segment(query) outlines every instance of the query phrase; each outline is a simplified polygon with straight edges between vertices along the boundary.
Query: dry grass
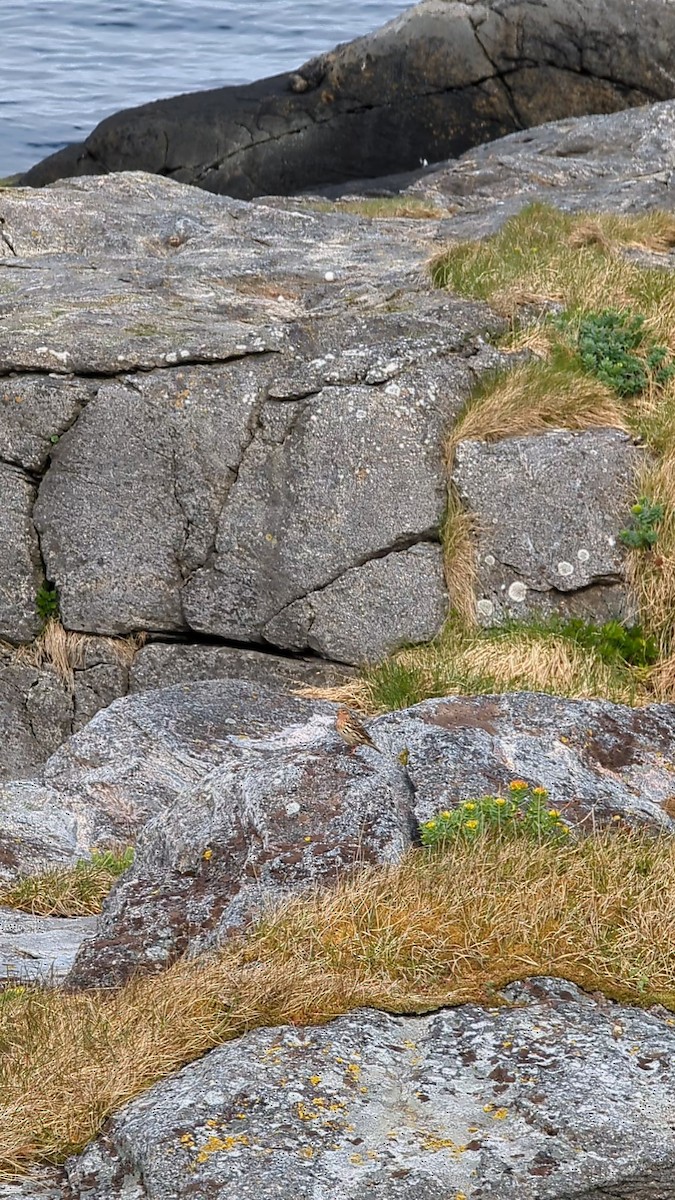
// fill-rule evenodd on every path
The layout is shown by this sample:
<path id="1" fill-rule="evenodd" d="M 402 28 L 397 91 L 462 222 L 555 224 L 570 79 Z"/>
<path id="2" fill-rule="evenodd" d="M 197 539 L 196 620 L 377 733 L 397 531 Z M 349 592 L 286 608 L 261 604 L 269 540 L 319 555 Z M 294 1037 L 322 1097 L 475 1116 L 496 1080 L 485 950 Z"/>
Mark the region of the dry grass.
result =
<path id="1" fill-rule="evenodd" d="M 438 207 L 421 198 L 403 195 L 383 198 L 345 197 L 335 201 L 311 200 L 304 200 L 304 206 L 320 212 L 339 212 L 377 219 L 436 219 L 450 215 L 451 210 Z"/>
<path id="2" fill-rule="evenodd" d="M 42 873 L 21 877 L 7 887 L 0 889 L 0 904 L 19 910 L 42 916 L 73 917 L 92 915 L 100 913 L 103 901 L 117 878 L 133 862 L 133 849 L 123 848 L 101 851 L 93 851 L 90 860 L 81 860 L 72 868 L 55 869 Z"/>
<path id="3" fill-rule="evenodd" d="M 137 633 L 124 638 L 103 637 L 66 630 L 57 619 L 49 619 L 42 632 L 34 642 L 17 648 L 9 645 L 5 647 L 16 662 L 37 668 L 50 667 L 71 691 L 74 685 L 74 671 L 86 667 L 87 651 L 93 645 L 105 645 L 122 666 L 129 667 L 139 649 L 145 644 L 148 636 L 144 633 Z"/>
<path id="4" fill-rule="evenodd" d="M 477 551 L 475 523 L 471 515 L 463 508 L 454 488 L 449 487 L 448 506 L 442 532 L 442 539 L 444 554 L 444 569 L 450 600 L 454 610 L 467 626 L 473 626 L 476 621 L 475 596 L 477 576 Z"/>
<path id="5" fill-rule="evenodd" d="M 481 383 L 465 406 L 452 431 L 448 446 L 450 462 L 458 441 L 475 438 L 494 441 L 509 437 L 538 433 L 555 428 L 580 429 L 604 426 L 628 430 L 629 424 L 625 411 L 615 394 L 606 386 L 574 365 L 571 356 L 560 351 L 554 358 L 529 362 Z"/>
<path id="6" fill-rule="evenodd" d="M 650 670 L 605 662 L 597 652 L 543 626 L 517 626 L 485 631 L 453 619 L 432 643 L 399 651 L 383 663 L 365 670 L 362 676 L 336 688 L 303 688 L 300 694 L 347 704 L 371 716 L 406 707 L 431 697 L 486 694 L 526 690 L 582 699 L 606 699 L 630 705 L 646 703 L 654 699 Z M 663 678 L 659 699 L 675 699 L 675 678 L 671 680 L 673 690 L 666 695 L 667 681 Z"/>
<path id="7" fill-rule="evenodd" d="M 675 840 L 616 831 L 563 846 L 489 838 L 449 849 L 444 856 L 415 851 L 398 868 L 363 870 L 334 889 L 298 898 L 261 922 L 246 940 L 213 959 L 180 963 L 160 975 L 132 982 L 117 993 L 77 994 L 35 989 L 10 988 L 0 1005 L 1 1167 L 7 1172 L 23 1170 L 34 1161 L 58 1162 L 94 1137 L 110 1113 L 154 1083 L 215 1046 L 254 1028 L 287 1023 L 318 1024 L 364 1004 L 395 1012 L 417 1012 L 494 996 L 493 989 L 529 975 L 554 974 L 627 1002 L 675 1005 Z"/>
<path id="8" fill-rule="evenodd" d="M 532 204 L 505 224 L 495 236 L 482 241 L 453 244 L 430 264 L 435 282 L 462 294 L 489 301 L 495 309 L 515 322 L 523 305 L 547 307 L 553 302 L 572 312 L 582 313 L 611 307 L 635 309 L 645 314 L 648 327 L 658 341 L 675 348 L 675 291 L 669 266 L 645 266 L 626 250 L 636 248 L 652 251 L 672 248 L 675 222 L 671 214 L 657 212 L 635 217 L 590 214 L 568 215 L 544 204 Z"/>

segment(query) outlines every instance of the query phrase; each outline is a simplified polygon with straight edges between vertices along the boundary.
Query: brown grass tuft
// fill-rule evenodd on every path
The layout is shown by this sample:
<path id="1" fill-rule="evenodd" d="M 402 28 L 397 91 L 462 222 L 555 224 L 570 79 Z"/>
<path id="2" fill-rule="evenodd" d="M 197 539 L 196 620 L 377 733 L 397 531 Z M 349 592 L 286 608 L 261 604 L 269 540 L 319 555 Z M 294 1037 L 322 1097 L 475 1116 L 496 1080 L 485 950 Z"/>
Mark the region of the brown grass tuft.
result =
<path id="1" fill-rule="evenodd" d="M 4 888 L 0 888 L 0 904 L 19 910 L 42 916 L 77 917 L 97 914 L 101 912 L 103 902 L 115 881 L 133 860 L 133 849 L 124 847 L 112 848 L 102 851 L 93 851 L 90 859 L 77 862 L 72 868 L 57 868 L 41 873 L 23 876 Z"/>
<path id="2" fill-rule="evenodd" d="M 103 644 L 110 650 L 121 665 L 129 667 L 138 651 L 146 642 L 147 634 L 142 632 L 119 638 L 86 634 L 65 629 L 59 620 L 50 619 L 35 642 L 18 647 L 8 647 L 16 661 L 36 668 L 51 667 L 69 689 L 74 688 L 74 672 L 86 665 L 87 648 L 93 644 Z"/>
<path id="3" fill-rule="evenodd" d="M 540 360 L 523 364 L 476 390 L 456 422 L 447 446 L 450 460 L 459 441 L 472 438 L 496 441 L 504 438 L 538 433 L 556 428 L 583 429 L 602 426 L 628 430 L 626 415 L 615 394 L 598 380 L 566 364 Z"/>
<path id="4" fill-rule="evenodd" d="M 31 988 L 9 988 L 0 1004 L 0 1080 L 4 1114 L 0 1131 L 0 1163 L 6 1171 L 24 1170 L 33 1161 L 58 1162 L 96 1135 L 109 1114 L 151 1085 L 217 1045 L 257 1027 L 289 1023 L 317 1025 L 363 1004 L 394 1012 L 419 1012 L 445 1005 L 484 1000 L 488 991 L 529 975 L 554 974 L 630 1003 L 675 1005 L 675 838 L 616 832 L 560 846 L 491 838 L 450 848 L 443 856 L 414 851 L 398 868 L 365 868 L 333 889 L 299 897 L 261 921 L 246 939 L 211 959 L 181 962 L 160 975 L 132 982 L 118 992 L 77 994 Z"/>

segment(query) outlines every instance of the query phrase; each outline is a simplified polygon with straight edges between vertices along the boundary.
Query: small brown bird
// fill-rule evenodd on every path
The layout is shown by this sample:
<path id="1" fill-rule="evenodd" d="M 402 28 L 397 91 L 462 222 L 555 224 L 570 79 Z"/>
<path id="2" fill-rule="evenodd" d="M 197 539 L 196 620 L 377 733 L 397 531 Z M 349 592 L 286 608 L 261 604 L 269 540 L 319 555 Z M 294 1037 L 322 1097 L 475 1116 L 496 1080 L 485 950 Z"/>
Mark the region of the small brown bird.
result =
<path id="1" fill-rule="evenodd" d="M 337 732 L 341 738 L 350 748 L 350 753 L 354 752 L 359 745 L 367 745 L 381 753 L 364 727 L 352 712 L 345 706 L 341 706 L 338 711 L 335 724 Z"/>

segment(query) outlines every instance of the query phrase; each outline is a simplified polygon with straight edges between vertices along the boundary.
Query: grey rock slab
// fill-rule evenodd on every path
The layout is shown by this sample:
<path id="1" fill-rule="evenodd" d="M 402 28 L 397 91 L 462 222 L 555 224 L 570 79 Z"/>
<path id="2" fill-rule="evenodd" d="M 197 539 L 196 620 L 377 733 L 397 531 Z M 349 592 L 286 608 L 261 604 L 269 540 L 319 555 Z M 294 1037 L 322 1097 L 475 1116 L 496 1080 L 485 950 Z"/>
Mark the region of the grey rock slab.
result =
<path id="1" fill-rule="evenodd" d="M 38 164 L 23 177 L 26 183 L 40 185 L 62 177 L 141 169 L 175 177 L 213 191 L 249 198 L 257 194 L 297 192 L 317 184 L 382 175 L 418 167 L 422 161 L 435 162 L 510 131 L 559 117 L 615 109 L 672 96 L 675 89 L 670 53 L 675 27 L 671 5 L 657 0 L 641 0 L 639 22 L 630 0 L 526 0 L 522 3 L 463 3 L 450 0 L 422 0 L 376 31 L 318 56 L 298 69 L 247 85 L 215 89 L 131 108 L 105 119 L 80 146 L 70 146 Z"/>
<path id="2" fill-rule="evenodd" d="M 82 941 L 94 932 L 96 917 L 62 918 L 37 916 L 0 906 L 0 990 L 4 984 L 35 982 L 53 985 L 59 983 L 71 968 Z"/>
<path id="3" fill-rule="evenodd" d="M 438 533 L 446 502 L 446 485 L 442 460 L 442 437 L 448 414 L 440 398 L 402 396 L 395 385 L 389 388 L 327 388 L 301 402 L 263 405 L 259 413 L 260 433 L 246 452 L 219 523 L 213 560 L 192 576 L 183 589 L 185 616 L 193 629 L 239 640 L 259 640 L 269 622 L 286 606 L 333 582 L 347 570 Z"/>
<path id="4" fill-rule="evenodd" d="M 607 115 L 581 115 L 540 125 L 537 129 L 520 131 L 467 152 L 458 160 L 439 166 L 438 170 L 411 186 L 412 194 L 424 194 L 430 202 L 453 206 L 455 213 L 452 222 L 457 237 L 480 237 L 495 232 L 507 218 L 532 201 L 551 203 L 566 211 L 640 212 L 656 208 L 672 211 L 675 206 L 673 132 L 675 128 L 675 102 L 669 100 Z"/>
<path id="5" fill-rule="evenodd" d="M 448 600 L 443 567 L 443 552 L 439 545 L 423 543 L 404 551 L 389 554 L 347 571 L 334 583 L 288 606 L 264 628 L 264 636 L 276 645 L 296 650 L 308 647 L 329 658 L 348 663 L 377 662 L 402 646 L 429 641 L 439 633 L 447 616 Z"/>
<path id="6" fill-rule="evenodd" d="M 218 645 L 149 643 L 136 654 L 129 673 L 129 692 L 137 693 L 181 683 L 217 679 L 239 679 L 291 691 L 301 686 L 337 686 L 351 676 L 352 672 L 346 666 L 324 662 L 319 659 L 285 657 L 265 652 Z"/>
<path id="7" fill-rule="evenodd" d="M 84 406 L 96 391 L 96 385 L 93 381 L 59 376 L 26 375 L 19 377 L 5 377 L 0 384 L 0 460 L 20 467 L 34 474 L 42 471 L 59 436 L 74 422 Z"/>
<path id="8" fill-rule="evenodd" d="M 32 1173 L 30 1177 L 13 1181 L 0 1182 L 0 1200 L 66 1200 L 65 1193 L 65 1180 L 61 1171 L 53 1170 L 39 1170 L 39 1173 Z"/>
<path id="9" fill-rule="evenodd" d="M 321 1027 L 258 1029 L 213 1051 L 147 1091 L 112 1117 L 104 1134 L 65 1167 L 73 1198 L 100 1200 L 123 1194 L 135 1200 L 181 1200 L 195 1195 L 242 1200 L 354 1200 L 372 1191 L 390 1200 L 435 1200 L 463 1195 L 478 1200 L 672 1200 L 675 1150 L 672 1118 L 674 1031 L 661 1016 L 595 999 L 561 980 L 535 979 L 506 988 L 504 1006 L 487 1009 L 473 1003 L 423 1016 L 397 1016 L 360 1009 Z"/>
<path id="10" fill-rule="evenodd" d="M 630 508 L 636 497 L 636 478 L 644 453 L 620 430 L 598 429 L 576 433 L 564 430 L 489 443 L 470 439 L 457 444 L 452 481 L 477 527 L 477 615 L 482 624 L 491 625 L 501 621 L 557 614 L 583 617 L 600 624 L 612 618 L 622 620 L 634 616 L 625 581 L 625 551 L 619 535 L 631 523 Z"/>
<path id="11" fill-rule="evenodd" d="M 113 986 L 133 974 L 159 970 L 184 953 L 196 954 L 215 947 L 268 906 L 287 894 L 333 881 L 356 864 L 397 863 L 417 838 L 410 786 L 402 768 L 371 749 L 355 756 L 340 742 L 334 730 L 334 708 L 324 705 L 309 718 L 267 737 L 232 739 L 220 765 L 147 824 L 139 838 L 134 864 L 107 899 L 95 937 L 84 943 L 68 979 L 69 987 Z"/>
<path id="12" fill-rule="evenodd" d="M 20 875 L 40 873 L 53 867 L 72 867 L 80 857 L 84 857 L 93 842 L 87 843 L 80 835 L 76 805 L 65 802 L 62 794 L 44 785 L 39 779 L 0 782 L 0 878 L 7 882 L 13 881 Z"/>
<path id="13" fill-rule="evenodd" d="M 58 587 L 62 619 L 68 628 L 114 634 L 137 629 L 174 630 L 184 628 L 180 596 L 185 576 L 204 561 L 213 540 L 218 517 L 237 472 L 242 453 L 252 437 L 250 426 L 265 382 L 255 367 L 241 361 L 226 368 L 187 367 L 104 384 L 76 423 L 54 449 L 49 470 L 43 480 L 34 514 L 48 573 Z"/>
<path id="14" fill-rule="evenodd" d="M 43 670 L 18 662 L 12 652 L 0 653 L 0 781 L 35 776 L 44 761 L 72 732 L 73 698 L 52 670 Z"/>
<path id="15" fill-rule="evenodd" d="M 41 623 L 35 606 L 37 593 L 44 580 L 39 544 L 32 517 L 36 494 L 35 483 L 19 468 L 0 461 L 0 495 L 2 502 L 0 509 L 0 543 L 2 550 L 0 561 L 0 637 L 13 642 L 28 641 L 39 632 Z"/>
<path id="16" fill-rule="evenodd" d="M 571 822 L 586 831 L 610 823 L 615 816 L 632 824 L 645 824 L 672 831 L 675 811 L 674 758 L 675 706 L 666 704 L 632 708 L 603 701 L 571 700 L 549 695 L 523 692 L 489 696 L 453 697 L 431 700 L 377 719 L 370 728 L 376 742 L 391 756 L 408 751 L 407 771 L 415 793 L 415 813 L 420 822 L 464 800 L 488 794 L 505 794 L 511 780 L 519 779 L 548 788 L 551 802 Z"/>
<path id="17" fill-rule="evenodd" d="M 88 855 L 93 847 L 114 843 L 132 844 L 144 823 L 222 761 L 233 737 L 258 735 L 297 721 L 306 721 L 315 711 L 333 712 L 333 706 L 303 700 L 259 684 L 228 680 L 186 684 L 117 700 L 71 737 L 47 760 L 38 779 L 0 782 L 0 869 L 7 878 L 40 870 L 43 866 L 68 864 Z"/>

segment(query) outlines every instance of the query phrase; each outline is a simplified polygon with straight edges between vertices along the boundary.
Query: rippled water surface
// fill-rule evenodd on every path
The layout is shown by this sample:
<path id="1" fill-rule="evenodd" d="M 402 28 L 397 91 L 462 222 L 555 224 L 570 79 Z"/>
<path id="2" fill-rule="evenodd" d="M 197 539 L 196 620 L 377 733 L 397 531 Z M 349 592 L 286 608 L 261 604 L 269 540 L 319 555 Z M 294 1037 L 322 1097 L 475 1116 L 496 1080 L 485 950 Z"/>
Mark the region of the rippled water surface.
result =
<path id="1" fill-rule="evenodd" d="M 411 5 L 411 0 L 152 0 L 0 0 L 0 177 L 24 169 L 66 143 L 81 140 L 99 120 L 114 111 L 167 95 L 253 80 L 301 65 L 309 56 L 375 28 Z"/>

